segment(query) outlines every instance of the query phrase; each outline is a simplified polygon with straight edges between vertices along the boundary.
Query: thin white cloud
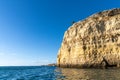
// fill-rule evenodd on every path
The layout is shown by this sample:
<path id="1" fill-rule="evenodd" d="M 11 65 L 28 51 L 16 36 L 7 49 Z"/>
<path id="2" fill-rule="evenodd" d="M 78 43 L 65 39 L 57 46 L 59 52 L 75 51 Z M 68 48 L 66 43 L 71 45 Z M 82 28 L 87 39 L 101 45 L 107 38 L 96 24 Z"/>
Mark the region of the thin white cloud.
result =
<path id="1" fill-rule="evenodd" d="M 14 53 L 10 53 L 0 52 L 0 56 L 6 56 L 4 55 L 12 56 L 16 56 L 18 54 Z"/>

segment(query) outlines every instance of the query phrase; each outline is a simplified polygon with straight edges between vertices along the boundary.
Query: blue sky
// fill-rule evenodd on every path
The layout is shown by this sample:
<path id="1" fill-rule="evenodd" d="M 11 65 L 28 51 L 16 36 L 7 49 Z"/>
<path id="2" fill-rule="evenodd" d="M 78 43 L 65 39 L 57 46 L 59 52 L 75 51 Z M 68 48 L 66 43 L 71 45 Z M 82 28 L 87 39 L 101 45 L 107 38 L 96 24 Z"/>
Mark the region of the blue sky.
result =
<path id="1" fill-rule="evenodd" d="M 0 0 L 0 66 L 7 66 L 26 65 L 38 65 L 51 63 L 56 62 L 57 52 L 60 47 L 64 33 L 72 23 L 72 21 L 78 21 L 83 19 L 89 16 L 94 13 L 104 10 L 114 8 L 119 8 L 120 6 L 120 1 L 118 0 L 102 0 L 104 1 L 98 0 Z"/>

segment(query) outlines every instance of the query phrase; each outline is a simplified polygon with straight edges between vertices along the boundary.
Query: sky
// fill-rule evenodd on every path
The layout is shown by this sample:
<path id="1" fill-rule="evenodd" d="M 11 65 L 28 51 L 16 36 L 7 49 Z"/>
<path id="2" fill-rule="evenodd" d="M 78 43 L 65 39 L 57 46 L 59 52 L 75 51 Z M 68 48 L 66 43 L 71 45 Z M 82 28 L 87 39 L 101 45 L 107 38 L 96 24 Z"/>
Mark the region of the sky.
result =
<path id="1" fill-rule="evenodd" d="M 61 44 L 63 37 L 65 31 L 71 26 L 73 21 L 77 22 L 78 21 L 82 20 L 91 15 L 97 12 L 98 12 L 109 9 L 115 8 L 119 8 L 120 6 L 120 0 L 0 0 L 0 66 L 25 66 L 38 65 L 42 65 L 52 63 L 56 63 L 57 54 Z"/>

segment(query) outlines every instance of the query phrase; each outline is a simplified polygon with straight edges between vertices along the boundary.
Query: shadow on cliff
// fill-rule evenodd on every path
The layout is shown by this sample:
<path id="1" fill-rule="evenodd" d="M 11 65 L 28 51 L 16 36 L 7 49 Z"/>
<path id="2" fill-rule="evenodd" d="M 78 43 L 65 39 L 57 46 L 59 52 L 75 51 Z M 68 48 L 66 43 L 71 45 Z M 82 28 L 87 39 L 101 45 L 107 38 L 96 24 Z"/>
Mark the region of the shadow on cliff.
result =
<path id="1" fill-rule="evenodd" d="M 109 64 L 107 60 L 103 57 L 103 59 L 101 63 L 102 68 L 106 68 L 106 69 L 110 67 L 117 67 L 117 64 Z"/>
<path id="2" fill-rule="evenodd" d="M 91 65 L 86 63 L 86 64 L 81 65 L 77 64 L 72 65 L 74 64 L 59 64 L 58 67 L 67 68 L 83 68 L 81 69 L 86 68 L 100 68 L 104 69 L 111 68 L 117 68 L 118 67 L 117 64 L 111 64 L 104 58 L 106 57 L 101 57 L 104 59 L 100 62 L 102 63 L 96 64 L 91 64 Z"/>

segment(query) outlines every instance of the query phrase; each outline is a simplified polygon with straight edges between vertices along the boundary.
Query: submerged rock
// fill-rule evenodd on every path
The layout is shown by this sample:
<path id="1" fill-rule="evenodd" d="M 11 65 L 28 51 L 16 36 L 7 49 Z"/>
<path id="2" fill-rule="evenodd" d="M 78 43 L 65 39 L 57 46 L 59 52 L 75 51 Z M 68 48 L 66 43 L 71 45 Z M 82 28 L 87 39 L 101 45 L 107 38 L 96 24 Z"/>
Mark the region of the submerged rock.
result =
<path id="1" fill-rule="evenodd" d="M 118 8 L 116 9 L 108 10 L 101 12 L 100 12 L 89 17 L 84 20 L 75 23 L 65 32 L 64 37 L 62 42 L 61 47 L 59 50 L 57 58 L 57 66 L 62 67 L 68 67 L 83 68 L 96 67 L 94 68 L 101 67 L 120 67 L 120 9 Z"/>

